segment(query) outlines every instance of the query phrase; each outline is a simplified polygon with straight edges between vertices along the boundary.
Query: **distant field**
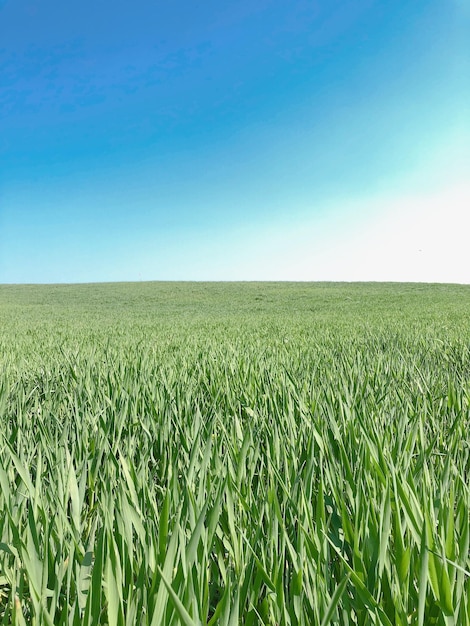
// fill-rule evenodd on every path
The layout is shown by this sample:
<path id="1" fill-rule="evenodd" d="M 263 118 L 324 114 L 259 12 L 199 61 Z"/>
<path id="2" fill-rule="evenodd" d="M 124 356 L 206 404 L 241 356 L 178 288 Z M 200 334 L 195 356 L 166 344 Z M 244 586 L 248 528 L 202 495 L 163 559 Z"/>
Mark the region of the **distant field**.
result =
<path id="1" fill-rule="evenodd" d="M 0 624 L 219 625 L 451 625 L 470 626 L 470 286 L 406 284 L 258 283 L 124 283 L 98 285 L 0 286 Z"/>

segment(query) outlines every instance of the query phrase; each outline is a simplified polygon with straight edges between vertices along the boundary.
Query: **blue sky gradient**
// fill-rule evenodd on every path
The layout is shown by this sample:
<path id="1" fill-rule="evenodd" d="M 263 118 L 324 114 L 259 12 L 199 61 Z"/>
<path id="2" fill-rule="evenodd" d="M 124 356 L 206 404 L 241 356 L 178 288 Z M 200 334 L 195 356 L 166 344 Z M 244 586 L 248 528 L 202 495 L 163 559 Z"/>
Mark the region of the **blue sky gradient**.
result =
<path id="1" fill-rule="evenodd" d="M 64 282 L 120 280 L 290 279 L 295 280 L 436 280 L 470 282 L 470 260 L 455 245 L 470 213 L 469 175 L 470 156 L 470 6 L 466 0 L 318 2 L 269 0 L 195 3 L 184 0 L 168 3 L 147 0 L 60 2 L 56 0 L 4 0 L 0 5 L 0 282 Z M 385 258 L 375 244 L 383 234 L 384 221 L 397 212 L 394 240 Z M 435 234 L 448 228 L 454 239 L 448 255 L 438 246 Z M 423 236 L 422 217 L 430 205 L 428 235 Z M 341 262 L 335 250 L 351 250 Z M 421 250 L 418 263 L 413 254 Z"/>

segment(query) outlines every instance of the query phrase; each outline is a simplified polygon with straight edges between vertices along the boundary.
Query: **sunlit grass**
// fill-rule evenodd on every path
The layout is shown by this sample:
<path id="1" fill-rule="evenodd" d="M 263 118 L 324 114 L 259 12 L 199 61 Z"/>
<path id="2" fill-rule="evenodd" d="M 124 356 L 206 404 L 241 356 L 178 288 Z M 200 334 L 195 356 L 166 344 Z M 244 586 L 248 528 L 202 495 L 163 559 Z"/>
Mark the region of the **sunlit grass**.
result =
<path id="1" fill-rule="evenodd" d="M 470 287 L 394 285 L 265 285 L 144 284 L 62 287 L 0 287 L 0 624 L 222 625 L 430 624 L 464 626 L 470 623 L 469 507 L 470 503 Z"/>

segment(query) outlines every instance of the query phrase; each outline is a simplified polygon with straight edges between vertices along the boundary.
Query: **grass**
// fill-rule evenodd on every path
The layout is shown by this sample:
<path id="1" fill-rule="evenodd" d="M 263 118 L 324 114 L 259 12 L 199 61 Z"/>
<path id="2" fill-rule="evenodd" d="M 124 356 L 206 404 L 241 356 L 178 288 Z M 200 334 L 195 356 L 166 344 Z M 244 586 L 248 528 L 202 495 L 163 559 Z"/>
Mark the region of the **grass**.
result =
<path id="1" fill-rule="evenodd" d="M 470 625 L 470 407 L 470 287 L 456 285 L 143 283 L 69 286 L 0 286 L 0 624 L 218 625 L 423 625 Z"/>

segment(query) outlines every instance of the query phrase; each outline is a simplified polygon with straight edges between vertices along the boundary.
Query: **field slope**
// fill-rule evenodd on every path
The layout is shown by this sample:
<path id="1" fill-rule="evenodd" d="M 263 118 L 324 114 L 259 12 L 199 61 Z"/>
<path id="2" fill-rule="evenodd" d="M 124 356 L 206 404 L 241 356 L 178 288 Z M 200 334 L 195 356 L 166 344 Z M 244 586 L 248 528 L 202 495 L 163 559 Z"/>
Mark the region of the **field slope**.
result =
<path id="1" fill-rule="evenodd" d="M 0 286 L 0 624 L 220 625 L 425 625 L 470 626 L 470 287 L 457 285 L 285 283 L 125 283 L 96 285 Z"/>

